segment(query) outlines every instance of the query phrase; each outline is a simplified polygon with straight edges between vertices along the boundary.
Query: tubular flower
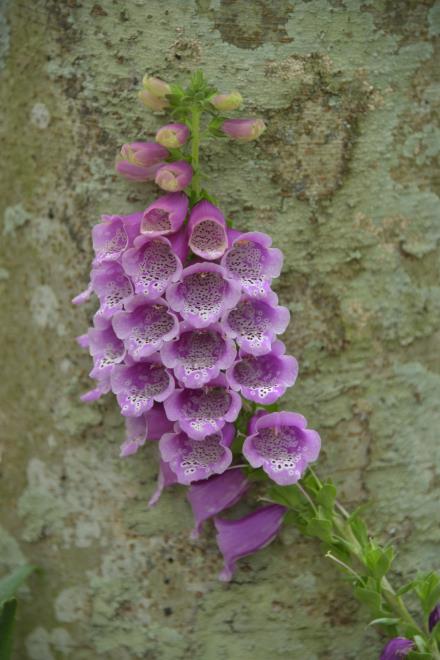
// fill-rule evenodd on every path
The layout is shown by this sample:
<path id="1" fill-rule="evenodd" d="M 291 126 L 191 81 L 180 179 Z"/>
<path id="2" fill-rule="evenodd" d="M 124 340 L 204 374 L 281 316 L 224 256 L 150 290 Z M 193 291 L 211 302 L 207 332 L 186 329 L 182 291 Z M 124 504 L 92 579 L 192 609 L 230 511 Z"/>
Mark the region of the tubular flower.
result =
<path id="1" fill-rule="evenodd" d="M 120 448 L 120 457 L 126 457 L 136 453 L 140 447 L 144 445 L 147 439 L 147 425 L 145 415 L 142 415 L 138 417 L 126 417 L 125 422 L 125 439 Z"/>
<path id="2" fill-rule="evenodd" d="M 171 375 L 154 355 L 145 361 L 128 365 L 118 365 L 114 367 L 111 377 L 111 387 L 117 398 L 123 416 L 130 417 L 138 417 L 152 408 L 154 401 L 161 402 L 165 401 L 174 390 L 174 380 Z"/>
<path id="3" fill-rule="evenodd" d="M 186 216 L 188 208 L 188 199 L 184 193 L 170 193 L 159 198 L 146 209 L 142 216 L 140 228 L 141 234 L 151 237 L 163 236 L 175 233 L 182 226 Z"/>
<path id="4" fill-rule="evenodd" d="M 133 142 L 122 146 L 120 154 L 116 161 L 115 168 L 117 173 L 128 179 L 140 182 L 154 180 L 154 179 L 159 168 L 169 156 L 168 150 L 161 145 L 154 142 Z"/>
<path id="5" fill-rule="evenodd" d="M 125 216 L 102 216 L 101 222 L 95 225 L 92 230 L 92 241 L 95 254 L 94 265 L 98 265 L 105 262 L 119 260 L 121 256 L 128 246 L 133 244 L 134 239 L 139 235 L 139 231 L 142 215 L 141 211 L 133 214 Z"/>
<path id="6" fill-rule="evenodd" d="M 91 281 L 92 287 L 99 299 L 100 303 L 99 315 L 105 318 L 110 318 L 116 312 L 122 309 L 124 302 L 132 295 L 133 291 L 132 284 L 119 263 L 115 262 L 106 262 L 92 269 L 91 276 Z"/>
<path id="7" fill-rule="evenodd" d="M 149 300 L 153 300 L 163 295 L 170 283 L 178 280 L 182 272 L 182 265 L 180 259 L 175 253 L 169 240 L 163 237 L 159 236 L 154 238 L 144 237 L 136 242 L 136 247 L 127 250 L 122 257 L 122 263 L 125 273 L 131 277 L 136 293 L 144 294 Z"/>
<path id="8" fill-rule="evenodd" d="M 209 260 L 215 260 L 221 258 L 228 246 L 228 240 L 224 216 L 218 208 L 209 202 L 204 200 L 195 205 L 191 212 L 188 226 L 189 236 L 189 246 L 194 253 L 204 259 Z"/>
<path id="9" fill-rule="evenodd" d="M 171 88 L 166 82 L 158 78 L 145 75 L 143 79 L 143 89 L 139 93 L 140 100 L 149 108 L 154 111 L 161 111 L 169 106 L 169 102 L 166 96 L 171 93 Z"/>
<path id="10" fill-rule="evenodd" d="M 223 132 L 231 138 L 241 142 L 248 142 L 259 138 L 266 128 L 264 121 L 258 118 L 256 119 L 231 119 L 223 121 L 222 128 Z"/>
<path id="11" fill-rule="evenodd" d="M 287 485 L 295 483 L 301 478 L 309 463 L 315 461 L 319 455 L 321 442 L 317 432 L 306 428 L 308 422 L 301 414 L 290 412 L 280 412 L 259 415 L 252 419 L 249 426 L 250 434 L 246 439 L 243 445 L 243 453 L 253 468 L 262 467 L 268 476 L 280 485 Z"/>
<path id="12" fill-rule="evenodd" d="M 164 343 L 174 339 L 179 333 L 179 323 L 177 317 L 170 312 L 168 304 L 161 298 L 151 301 L 142 295 L 132 296 L 125 306 L 125 310 L 114 315 L 112 322 L 115 333 L 123 342 L 128 353 L 136 362 L 151 355 L 162 347 Z"/>
<path id="13" fill-rule="evenodd" d="M 226 422 L 234 422 L 238 415 L 241 407 L 241 400 L 239 395 L 227 388 L 225 376 L 219 376 L 201 389 L 176 389 L 164 403 L 165 410 L 168 418 L 172 421 L 178 421 L 181 429 L 191 438 L 201 441 L 207 436 L 218 432 L 225 426 Z"/>
<path id="14" fill-rule="evenodd" d="M 225 313 L 222 319 L 222 325 L 227 336 L 236 339 L 237 343 L 244 352 L 254 355 L 262 355 L 269 352 L 276 335 L 284 332 L 289 322 L 290 314 L 287 308 L 279 306 L 273 306 L 269 300 L 255 299 L 244 296 L 234 309 Z M 277 300 L 276 296 L 273 300 Z"/>
<path id="15" fill-rule="evenodd" d="M 401 637 L 396 637 L 389 641 L 384 648 L 381 653 L 380 660 L 398 660 L 403 657 L 407 655 L 410 651 L 414 649 L 414 642 L 408 639 Z"/>
<path id="16" fill-rule="evenodd" d="M 180 324 L 180 336 L 173 341 L 165 343 L 161 350 L 161 358 L 166 367 L 173 369 L 176 379 L 188 388 L 199 388 L 218 376 L 221 370 L 231 366 L 236 356 L 236 349 L 232 341 L 224 338 L 221 326 L 216 322 L 207 328 L 195 329 L 186 322 Z"/>
<path id="17" fill-rule="evenodd" d="M 258 232 L 251 232 L 242 234 L 236 238 L 222 259 L 221 264 L 225 269 L 229 277 L 238 280 L 245 294 L 255 297 L 264 297 L 270 295 L 270 285 L 273 278 L 278 277 L 281 271 L 283 260 L 282 252 L 276 248 L 271 248 L 272 240 L 268 235 Z"/>
<path id="18" fill-rule="evenodd" d="M 156 134 L 155 141 L 164 147 L 172 149 L 177 149 L 184 145 L 188 139 L 190 132 L 187 125 L 180 123 L 172 123 L 164 126 L 159 129 Z"/>
<path id="19" fill-rule="evenodd" d="M 224 111 L 231 111 L 237 109 L 242 105 L 243 99 L 240 93 L 236 91 L 231 92 L 226 94 L 218 94 L 211 97 L 210 102 L 217 110 Z"/>
<path id="20" fill-rule="evenodd" d="M 193 482 L 206 479 L 215 474 L 221 474 L 228 468 L 232 461 L 232 453 L 229 447 L 234 437 L 234 428 L 232 424 L 226 424 L 221 431 L 205 436 L 202 441 L 193 439 L 179 429 L 173 433 L 164 434 L 158 443 L 162 460 L 168 463 L 172 470 L 176 475 L 179 483 L 187 485 Z"/>
<path id="21" fill-rule="evenodd" d="M 161 460 L 159 464 L 159 469 L 157 482 L 157 486 L 155 491 L 149 500 L 148 505 L 150 508 L 156 505 L 161 496 L 164 489 L 170 486 L 174 485 L 178 483 L 177 477 L 171 469 L 168 464 Z"/>
<path id="22" fill-rule="evenodd" d="M 273 403 L 284 394 L 287 388 L 294 385 L 298 372 L 298 363 L 294 357 L 284 355 L 286 346 L 280 341 L 276 341 L 272 346 L 271 352 L 261 356 L 255 356 L 241 353 L 238 361 L 228 369 L 226 374 L 229 385 L 233 390 L 238 391 L 247 399 L 263 405 L 268 405 Z"/>
<path id="23" fill-rule="evenodd" d="M 216 517 L 214 521 L 217 532 L 217 543 L 224 559 L 224 568 L 218 577 L 223 581 L 230 581 L 234 572 L 237 561 L 241 558 L 254 553 L 260 549 L 266 547 L 277 535 L 281 526 L 286 509 L 279 505 L 275 504 L 262 507 L 248 515 L 236 520 L 227 520 Z"/>
<path id="24" fill-rule="evenodd" d="M 205 327 L 217 321 L 224 312 L 234 307 L 240 297 L 240 288 L 236 283 L 226 278 L 224 269 L 217 264 L 205 263 L 198 263 L 183 269 L 181 281 L 168 287 L 166 297 L 172 309 L 180 313 L 184 320 L 194 327 L 199 328 Z"/>
<path id="25" fill-rule="evenodd" d="M 220 475 L 213 476 L 206 480 L 193 483 L 187 493 L 187 497 L 191 505 L 195 522 L 195 527 L 191 533 L 191 538 L 197 538 L 205 521 L 237 503 L 249 487 L 249 483 L 244 473 L 241 469 L 235 468 L 227 470 Z"/>
<path id="26" fill-rule="evenodd" d="M 191 183 L 193 172 L 191 165 L 187 162 L 182 160 L 164 164 L 156 172 L 155 181 L 158 186 L 164 190 L 171 192 L 177 192 L 181 191 Z"/>

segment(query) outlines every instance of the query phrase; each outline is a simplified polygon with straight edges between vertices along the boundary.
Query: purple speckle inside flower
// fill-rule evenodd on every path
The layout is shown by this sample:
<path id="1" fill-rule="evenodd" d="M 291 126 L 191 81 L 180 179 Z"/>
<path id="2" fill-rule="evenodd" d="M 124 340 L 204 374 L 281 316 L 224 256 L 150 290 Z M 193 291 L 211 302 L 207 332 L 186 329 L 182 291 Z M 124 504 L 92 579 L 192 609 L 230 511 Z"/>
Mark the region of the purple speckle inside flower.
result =
<path id="1" fill-rule="evenodd" d="M 244 299 L 228 315 L 228 324 L 237 335 L 239 340 L 242 338 L 247 341 L 250 345 L 256 349 L 260 348 L 264 343 L 267 331 L 270 327 L 272 318 L 270 305 L 262 301 Z"/>
<path id="2" fill-rule="evenodd" d="M 192 231 L 190 243 L 191 249 L 197 254 L 207 259 L 216 259 L 222 256 L 227 246 L 227 238 L 225 230 L 223 226 L 214 220 L 206 219 L 195 225 Z"/>
<path id="3" fill-rule="evenodd" d="M 267 250 L 256 242 L 244 239 L 236 241 L 227 254 L 225 260 L 225 267 L 232 276 L 240 280 L 243 287 L 257 287 L 263 295 L 265 291 L 264 284 L 264 261 Z"/>
<path id="4" fill-rule="evenodd" d="M 182 285 L 182 291 L 184 298 L 184 303 L 183 312 L 189 314 L 200 316 L 202 320 L 207 321 L 213 317 L 218 317 L 222 305 L 225 283 L 221 275 L 215 272 L 197 272 L 186 277 Z"/>
<path id="5" fill-rule="evenodd" d="M 116 333 L 123 339 L 128 352 L 135 359 L 140 359 L 149 355 L 160 348 L 164 341 L 164 339 L 177 334 L 177 320 L 175 316 L 170 313 L 166 304 L 153 303 L 147 303 L 139 306 L 131 312 L 123 312 L 115 316 L 113 322 Z"/>
<path id="6" fill-rule="evenodd" d="M 110 216 L 106 221 L 95 226 L 92 233 L 93 239 L 93 243 L 96 255 L 95 263 L 100 263 L 103 261 L 117 259 L 123 250 L 127 247 L 128 239 L 126 230 L 120 218 Z"/>
<path id="7" fill-rule="evenodd" d="M 162 398 L 164 393 L 170 388 L 170 376 L 164 367 L 159 363 L 142 362 L 131 366 L 115 367 L 112 376 L 112 389 L 117 395 L 118 401 L 121 407 L 121 411 L 124 416 L 137 416 L 150 409 L 153 404 L 153 400 L 158 400 Z"/>
<path id="8" fill-rule="evenodd" d="M 299 479 L 301 474 L 298 464 L 302 462 L 302 442 L 298 435 L 298 431 L 292 427 L 282 426 L 275 428 L 267 428 L 261 429 L 253 441 L 254 448 L 264 459 L 270 463 L 271 470 L 275 472 L 287 471 L 289 475 Z"/>
<path id="9" fill-rule="evenodd" d="M 270 354 L 257 357 L 249 355 L 239 361 L 234 367 L 233 374 L 236 381 L 242 386 L 250 390 L 259 398 L 264 399 L 275 392 L 282 384 L 283 368 L 282 362 L 275 356 Z"/>
<path id="10" fill-rule="evenodd" d="M 170 280 L 176 272 L 177 266 L 177 259 L 169 243 L 163 240 L 157 239 L 152 239 L 137 250 L 129 251 L 125 260 L 123 261 L 124 267 L 132 277 L 135 287 L 137 293 L 143 293 L 151 297 L 156 297 L 162 294 L 165 290 Z"/>
<path id="11" fill-rule="evenodd" d="M 181 337 L 175 349 L 187 375 L 197 371 L 212 368 L 218 360 L 224 349 L 224 342 L 219 334 L 210 330 L 202 330 L 186 331 Z"/>
<path id="12" fill-rule="evenodd" d="M 143 233 L 147 233 L 150 231 L 160 231 L 165 233 L 173 229 L 171 224 L 169 212 L 163 209 L 159 208 L 154 208 L 144 214 L 142 225 L 142 229 Z"/>
<path id="13" fill-rule="evenodd" d="M 227 390 L 222 387 L 209 387 L 202 390 L 191 391 L 187 397 L 182 409 L 182 413 L 184 417 L 191 420 L 190 425 L 196 430 L 202 430 L 204 422 L 209 422 L 213 423 L 216 419 L 223 417 L 228 411 L 230 404 L 230 396 Z"/>

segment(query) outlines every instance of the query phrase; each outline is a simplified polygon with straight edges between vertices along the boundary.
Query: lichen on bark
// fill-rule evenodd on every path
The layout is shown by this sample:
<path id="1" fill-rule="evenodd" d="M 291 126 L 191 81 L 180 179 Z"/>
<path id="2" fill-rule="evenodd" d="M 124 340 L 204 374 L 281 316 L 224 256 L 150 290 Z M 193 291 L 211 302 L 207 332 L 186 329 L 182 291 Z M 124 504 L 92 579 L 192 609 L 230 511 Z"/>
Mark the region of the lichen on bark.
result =
<path id="1" fill-rule="evenodd" d="M 114 3 L 110 0 L 17 0 L 4 7 L 1 44 L 2 168 L 0 183 L 3 225 L 0 285 L 3 296 L 3 399 L 0 488 L 4 509 L 0 539 L 2 572 L 27 559 L 45 568 L 43 576 L 33 576 L 21 598 L 16 654 L 18 658 L 132 659 L 289 658 L 376 659 L 382 643 L 335 569 L 322 559 L 318 547 L 287 528 L 277 543 L 241 564 L 234 583 L 226 587 L 215 580 L 221 563 L 211 530 L 197 543 L 187 541 L 192 521 L 182 491 L 166 492 L 156 510 L 145 506 L 157 479 L 154 446 L 130 461 L 117 458 L 123 425 L 111 399 L 87 408 L 77 398 L 87 387 L 88 361 L 73 342 L 87 324 L 92 308 L 72 310 L 69 299 L 84 286 L 91 256 L 90 229 L 102 213 L 124 213 L 148 205 L 155 188 L 116 179 L 112 162 L 121 142 L 152 138 L 160 122 L 137 103 L 136 93 L 144 72 L 177 82 L 199 67 L 222 90 L 238 89 L 247 100 L 247 110 L 263 115 L 270 128 L 257 146 L 240 147 L 219 141 L 203 156 L 212 191 L 239 228 L 265 230 L 286 253 L 285 268 L 276 288 L 281 301 L 291 309 L 293 321 L 283 340 L 302 365 L 300 378 L 284 404 L 304 413 L 325 440 L 321 471 L 333 474 L 349 507 L 370 499 L 369 520 L 375 533 L 398 546 L 397 572 L 407 578 L 438 565 L 436 516 L 440 372 L 438 323 L 440 319 L 438 189 L 435 167 L 439 149 L 437 111 L 440 94 L 438 71 L 439 1 L 333 0 L 285 1 L 203 0 Z"/>

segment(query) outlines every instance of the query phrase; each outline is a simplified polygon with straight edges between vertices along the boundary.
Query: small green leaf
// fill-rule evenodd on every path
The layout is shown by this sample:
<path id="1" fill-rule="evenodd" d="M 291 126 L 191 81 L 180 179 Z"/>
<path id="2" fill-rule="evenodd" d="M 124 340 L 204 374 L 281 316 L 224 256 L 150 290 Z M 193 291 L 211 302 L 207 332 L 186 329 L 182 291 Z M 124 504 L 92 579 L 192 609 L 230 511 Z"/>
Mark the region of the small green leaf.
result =
<path id="1" fill-rule="evenodd" d="M 372 620 L 369 624 L 370 626 L 375 625 L 379 625 L 390 626 L 395 625 L 399 622 L 399 618 L 395 618 L 381 617 L 383 618 L 379 618 Z"/>
<path id="2" fill-rule="evenodd" d="M 269 490 L 269 497 L 283 505 L 294 509 L 303 507 L 306 502 L 305 498 L 300 492 L 296 486 L 292 485 L 293 486 L 272 486 Z"/>
<path id="3" fill-rule="evenodd" d="M 433 658 L 432 654 L 428 653 L 420 652 L 416 651 L 412 651 L 406 656 L 407 660 L 433 660 Z"/>
<path id="4" fill-rule="evenodd" d="M 368 531 L 366 526 L 363 520 L 360 517 L 356 516 L 355 517 L 351 517 L 348 521 L 352 531 L 357 540 L 361 545 L 365 547 L 368 543 L 369 539 L 368 538 Z"/>
<path id="5" fill-rule="evenodd" d="M 10 574 L 0 579 L 0 607 L 7 601 L 14 597 L 18 589 L 31 573 L 38 569 L 33 565 L 26 564 L 19 567 Z"/>
<path id="6" fill-rule="evenodd" d="M 401 587 L 396 593 L 397 596 L 401 596 L 410 591 L 414 589 L 417 584 L 417 580 L 412 580 L 412 581 Z"/>
<path id="7" fill-rule="evenodd" d="M 4 603 L 0 611 L 0 660 L 10 660 L 12 652 L 13 640 L 13 633 L 17 603 L 16 599 L 13 598 Z"/>
<path id="8" fill-rule="evenodd" d="M 380 580 L 388 571 L 394 558 L 394 551 L 392 547 L 384 548 L 371 544 L 371 547 L 366 551 L 364 556 L 367 567 L 375 578 Z"/>
<path id="9" fill-rule="evenodd" d="M 381 612 L 382 604 L 382 600 L 380 594 L 376 591 L 366 588 L 360 586 L 356 586 L 354 590 L 355 595 L 357 599 L 361 602 L 365 604 L 374 612 Z"/>
<path id="10" fill-rule="evenodd" d="M 332 543 L 332 530 L 333 528 L 331 522 L 326 519 L 324 519 L 313 517 L 315 518 L 310 519 L 307 525 L 306 532 L 308 535 L 316 537 L 327 543 Z"/>
<path id="11" fill-rule="evenodd" d="M 322 487 L 317 493 L 316 496 L 317 503 L 323 507 L 325 511 L 329 512 L 333 512 L 336 496 L 336 487 L 330 482 L 326 482 Z"/>

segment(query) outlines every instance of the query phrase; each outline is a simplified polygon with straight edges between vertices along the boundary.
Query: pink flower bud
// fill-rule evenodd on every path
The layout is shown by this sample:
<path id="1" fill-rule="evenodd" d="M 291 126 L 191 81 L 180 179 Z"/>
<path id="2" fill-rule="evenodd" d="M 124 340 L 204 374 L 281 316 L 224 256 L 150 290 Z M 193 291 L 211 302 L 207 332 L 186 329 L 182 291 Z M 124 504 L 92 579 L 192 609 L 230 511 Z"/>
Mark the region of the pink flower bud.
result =
<path id="1" fill-rule="evenodd" d="M 231 119 L 223 122 L 222 127 L 223 132 L 231 138 L 241 142 L 248 142 L 256 139 L 265 131 L 266 127 L 264 121 L 258 118 L 256 119 Z"/>
<path id="2" fill-rule="evenodd" d="M 189 136 L 189 129 L 185 124 L 179 123 L 174 123 L 172 124 L 168 124 L 160 128 L 156 134 L 156 142 L 165 147 L 170 148 L 179 148 L 186 142 Z"/>
<path id="3" fill-rule="evenodd" d="M 219 94 L 214 96 L 210 99 L 210 103 L 217 109 L 221 111 L 229 111 L 237 109 L 242 105 L 243 99 L 240 93 L 236 91 L 234 91 L 227 94 Z"/>
<path id="4" fill-rule="evenodd" d="M 154 179 L 158 170 L 170 153 L 161 145 L 151 142 L 133 142 L 122 146 L 121 151 L 116 163 L 116 171 L 123 176 L 129 179 L 137 181 L 146 181 Z"/>
<path id="5" fill-rule="evenodd" d="M 156 184 L 163 189 L 169 192 L 177 192 L 182 190 L 189 185 L 192 179 L 193 171 L 191 165 L 185 161 L 175 161 L 177 162 L 167 163 L 161 166 L 157 172 L 155 179 Z"/>
<path id="6" fill-rule="evenodd" d="M 170 86 L 165 82 L 159 79 L 159 78 L 144 76 L 143 81 L 143 89 L 139 93 L 140 100 L 149 108 L 154 111 L 160 111 L 169 106 L 169 103 L 165 96 L 171 92 Z"/>

